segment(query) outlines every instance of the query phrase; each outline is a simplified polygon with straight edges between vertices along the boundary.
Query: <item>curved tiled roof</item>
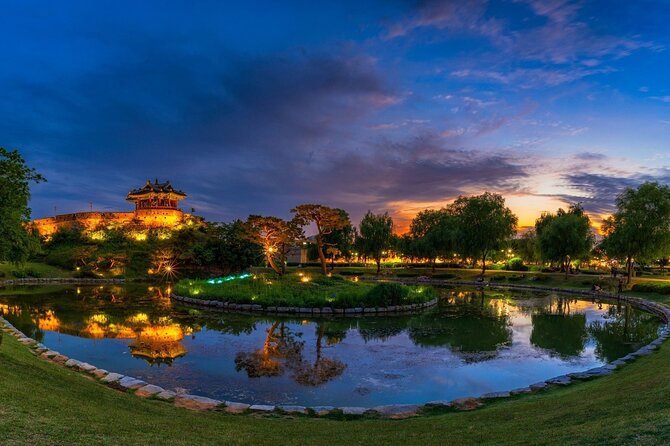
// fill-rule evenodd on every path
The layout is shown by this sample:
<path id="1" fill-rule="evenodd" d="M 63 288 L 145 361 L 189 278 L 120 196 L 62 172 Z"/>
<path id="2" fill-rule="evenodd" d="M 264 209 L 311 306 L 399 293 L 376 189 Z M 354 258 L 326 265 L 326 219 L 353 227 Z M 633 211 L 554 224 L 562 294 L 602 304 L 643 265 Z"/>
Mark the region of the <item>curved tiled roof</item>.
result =
<path id="1" fill-rule="evenodd" d="M 148 179 L 143 187 L 137 189 L 131 190 L 128 194 L 127 198 L 131 199 L 146 195 L 147 194 L 156 193 L 172 194 L 185 199 L 186 195 L 183 191 L 175 189 L 168 180 L 160 184 L 157 179 L 153 183 Z"/>

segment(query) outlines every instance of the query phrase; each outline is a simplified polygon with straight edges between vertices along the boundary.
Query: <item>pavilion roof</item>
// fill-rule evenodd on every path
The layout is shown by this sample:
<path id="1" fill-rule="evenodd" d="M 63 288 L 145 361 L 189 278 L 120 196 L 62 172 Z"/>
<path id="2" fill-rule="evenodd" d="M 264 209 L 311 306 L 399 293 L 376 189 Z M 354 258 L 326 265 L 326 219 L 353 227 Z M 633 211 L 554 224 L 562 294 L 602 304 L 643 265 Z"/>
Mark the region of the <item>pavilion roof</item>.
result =
<path id="1" fill-rule="evenodd" d="M 158 193 L 159 194 L 171 194 L 175 196 L 184 198 L 187 196 L 183 191 L 175 189 L 168 180 L 160 184 L 157 179 L 153 183 L 148 179 L 143 187 L 137 189 L 131 190 L 128 194 L 128 199 L 130 199 L 150 194 Z"/>

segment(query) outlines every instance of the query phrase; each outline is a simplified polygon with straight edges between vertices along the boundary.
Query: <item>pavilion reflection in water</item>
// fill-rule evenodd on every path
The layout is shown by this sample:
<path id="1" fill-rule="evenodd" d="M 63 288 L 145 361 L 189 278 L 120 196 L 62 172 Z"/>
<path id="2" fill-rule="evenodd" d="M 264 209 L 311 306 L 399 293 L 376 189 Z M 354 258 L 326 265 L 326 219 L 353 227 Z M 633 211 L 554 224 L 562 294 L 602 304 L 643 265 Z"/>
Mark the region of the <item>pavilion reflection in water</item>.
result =
<path id="1" fill-rule="evenodd" d="M 187 326 L 183 326 L 172 321 L 170 317 L 159 317 L 152 321 L 146 313 L 138 313 L 121 319 L 102 313 L 97 313 L 90 316 L 82 323 L 77 321 L 69 322 L 61 320 L 51 308 L 42 312 L 17 305 L 0 304 L 0 314 L 23 320 L 27 318 L 37 331 L 48 331 L 92 339 L 110 339 L 133 340 L 129 347 L 132 356 L 144 359 L 151 364 L 171 364 L 174 360 L 187 354 L 187 350 L 181 341 L 186 337 L 194 333 L 194 328 Z"/>

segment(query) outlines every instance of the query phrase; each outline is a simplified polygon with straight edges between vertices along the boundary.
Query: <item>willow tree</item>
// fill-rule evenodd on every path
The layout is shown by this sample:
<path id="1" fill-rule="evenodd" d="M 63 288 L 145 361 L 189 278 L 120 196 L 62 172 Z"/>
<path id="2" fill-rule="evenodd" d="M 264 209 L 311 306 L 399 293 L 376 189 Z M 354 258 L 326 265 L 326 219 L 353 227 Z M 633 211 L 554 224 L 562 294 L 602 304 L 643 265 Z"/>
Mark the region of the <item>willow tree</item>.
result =
<path id="1" fill-rule="evenodd" d="M 594 237 L 592 232 L 590 219 L 579 204 L 574 204 L 566 211 L 560 208 L 556 214 L 548 213 L 543 213 L 541 217 L 536 220 L 535 229 L 541 257 L 543 261 L 560 262 L 567 278 L 571 261 L 576 258 L 582 258 L 588 255 L 593 247 Z"/>
<path id="2" fill-rule="evenodd" d="M 280 276 L 285 273 L 286 258 L 291 249 L 296 245 L 297 240 L 303 237 L 302 227 L 296 220 L 286 221 L 278 217 L 266 216 L 250 215 L 245 223 L 245 235 L 247 239 L 262 247 L 266 258 L 271 268 Z"/>
<path id="3" fill-rule="evenodd" d="M 381 260 L 384 252 L 392 247 L 393 241 L 393 220 L 387 213 L 381 214 L 374 214 L 369 210 L 361 221 L 359 233 L 358 244 L 364 256 L 373 258 L 377 265 L 377 274 L 380 274 Z"/>
<path id="4" fill-rule="evenodd" d="M 456 219 L 455 240 L 459 251 L 463 256 L 482 260 L 482 276 L 486 270 L 486 259 L 491 253 L 504 247 L 507 241 L 514 235 L 518 219 L 506 205 L 504 198 L 498 194 L 487 192 L 479 196 L 465 197 L 461 196 L 449 207 Z"/>
<path id="5" fill-rule="evenodd" d="M 451 211 L 447 208 L 436 210 L 424 210 L 419 212 L 410 223 L 410 234 L 415 243 L 414 247 L 417 254 L 430 260 L 434 272 L 437 256 L 445 259 L 449 258 L 454 249 L 455 218 Z"/>
<path id="6" fill-rule="evenodd" d="M 29 183 L 44 181 L 44 178 L 33 169 L 27 166 L 25 161 L 17 150 L 9 151 L 0 147 L 0 261 L 10 261 L 14 263 L 22 263 L 26 261 L 31 253 L 37 249 L 38 245 L 37 238 L 26 230 L 26 225 L 30 220 L 31 211 L 28 205 L 30 197 Z"/>
<path id="7" fill-rule="evenodd" d="M 655 182 L 648 182 L 641 185 L 636 189 L 627 188 L 617 197 L 616 202 L 617 211 L 610 217 L 605 220 L 602 227 L 605 237 L 601 246 L 610 257 L 625 259 L 627 271 L 627 284 L 631 281 L 633 266 L 635 261 L 641 261 L 655 260 L 667 254 L 670 249 L 670 188 L 666 185 L 660 185 Z"/>
<path id="8" fill-rule="evenodd" d="M 294 219 L 299 226 L 303 227 L 312 224 L 315 226 L 317 232 L 316 237 L 316 243 L 317 253 L 320 261 L 323 274 L 327 275 L 327 266 L 324 248 L 328 246 L 326 238 L 327 235 L 351 225 L 348 216 L 340 209 L 327 207 L 319 204 L 301 204 L 290 211 L 295 214 Z"/>

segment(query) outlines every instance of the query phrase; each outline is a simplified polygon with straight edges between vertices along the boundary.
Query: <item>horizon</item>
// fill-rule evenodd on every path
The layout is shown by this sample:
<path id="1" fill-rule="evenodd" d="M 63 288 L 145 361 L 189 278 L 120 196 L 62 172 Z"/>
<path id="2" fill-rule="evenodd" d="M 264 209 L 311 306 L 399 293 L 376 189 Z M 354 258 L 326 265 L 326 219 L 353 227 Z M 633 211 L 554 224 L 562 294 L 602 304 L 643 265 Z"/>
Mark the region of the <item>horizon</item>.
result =
<path id="1" fill-rule="evenodd" d="M 669 141 L 670 133 L 670 92 L 663 75 L 670 67 L 666 53 L 670 5 L 650 2 L 585 2 L 520 0 L 499 2 L 341 2 L 317 5 L 298 1 L 290 8 L 262 1 L 242 4 L 202 3 L 198 8 L 148 2 L 140 4 L 68 2 L 68 6 L 25 3 L 8 5 L 0 22 L 17 43 L 0 50 L 9 64 L 0 74 L 0 103 L 7 118 L 1 124 L 6 149 L 17 149 L 49 182 L 33 186 L 33 218 L 87 210 L 122 211 L 125 194 L 149 178 L 168 179 L 189 195 L 184 207 L 211 221 L 228 221 L 254 214 L 288 217 L 291 206 L 312 201 L 347 210 L 355 224 L 367 210 L 389 213 L 402 228 L 418 210 L 442 207 L 457 197 L 489 191 L 502 194 L 525 228 L 542 214 L 580 201 L 596 226 L 614 209 L 614 198 L 625 188 L 646 181 L 670 182 Z"/>

